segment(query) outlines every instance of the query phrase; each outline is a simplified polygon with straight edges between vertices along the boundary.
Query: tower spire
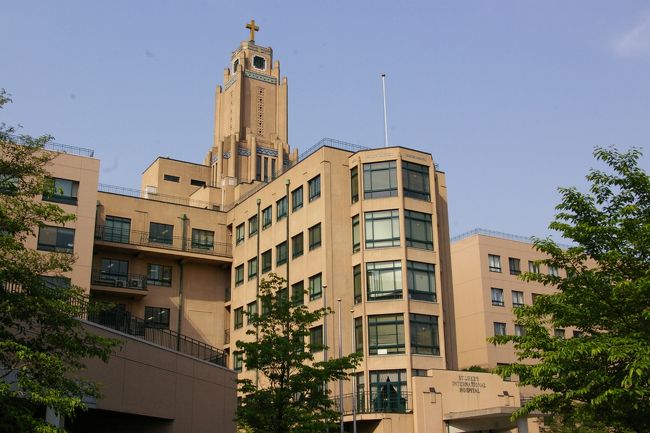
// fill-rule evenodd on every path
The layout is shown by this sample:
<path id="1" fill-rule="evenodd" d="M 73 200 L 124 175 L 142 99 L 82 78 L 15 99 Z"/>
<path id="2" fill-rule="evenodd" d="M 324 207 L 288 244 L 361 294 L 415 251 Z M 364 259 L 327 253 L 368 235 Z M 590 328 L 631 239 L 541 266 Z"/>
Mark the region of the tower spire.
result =
<path id="1" fill-rule="evenodd" d="M 249 41 L 254 43 L 255 41 L 255 32 L 259 30 L 259 26 L 256 25 L 254 19 L 251 19 L 251 22 L 246 25 L 246 28 L 250 30 L 250 37 Z"/>

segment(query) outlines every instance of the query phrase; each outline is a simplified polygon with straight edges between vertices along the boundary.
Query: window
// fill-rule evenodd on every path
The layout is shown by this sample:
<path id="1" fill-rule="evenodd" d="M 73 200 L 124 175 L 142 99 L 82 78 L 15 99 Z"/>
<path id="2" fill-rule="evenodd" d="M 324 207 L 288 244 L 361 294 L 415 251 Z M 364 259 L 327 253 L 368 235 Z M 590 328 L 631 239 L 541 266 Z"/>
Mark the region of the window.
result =
<path id="1" fill-rule="evenodd" d="M 431 355 L 440 355 L 439 339 L 438 334 L 438 317 L 434 316 L 418 314 L 410 314 L 410 329 L 411 349 L 412 353 Z"/>
<path id="2" fill-rule="evenodd" d="M 538 273 L 540 272 L 540 268 L 538 263 L 534 261 L 530 261 L 528 262 L 529 272 L 534 273 Z"/>
<path id="3" fill-rule="evenodd" d="M 492 304 L 493 306 L 497 306 L 504 307 L 503 289 L 499 288 L 492 288 L 491 291 Z"/>
<path id="4" fill-rule="evenodd" d="M 407 285 L 410 298 L 416 300 L 434 302 L 437 300 L 435 283 L 435 266 L 434 264 L 411 261 L 407 261 Z"/>
<path id="5" fill-rule="evenodd" d="M 249 229 L 249 238 L 256 235 L 258 231 L 259 225 L 258 221 L 258 217 L 259 216 L 255 215 L 248 219 Z"/>
<path id="6" fill-rule="evenodd" d="M 257 181 L 261 181 L 262 179 L 262 157 L 259 155 L 257 155 L 256 158 L 256 179 Z"/>
<path id="7" fill-rule="evenodd" d="M 266 229 L 271 226 L 272 222 L 272 208 L 273 207 L 269 206 L 262 211 L 262 230 Z"/>
<path id="8" fill-rule="evenodd" d="M 163 286 L 170 287 L 172 282 L 172 267 L 158 264 L 148 264 L 147 271 L 147 283 L 158 286 Z"/>
<path id="9" fill-rule="evenodd" d="M 150 223 L 149 242 L 167 244 L 171 245 L 173 242 L 173 226 L 171 225 L 152 222 Z"/>
<path id="10" fill-rule="evenodd" d="M 580 331 L 573 331 L 573 338 L 579 338 L 583 337 L 584 333 Z"/>
<path id="11" fill-rule="evenodd" d="M 105 226 L 101 235 L 101 239 L 107 241 L 121 243 L 129 243 L 130 239 L 130 225 L 131 221 L 130 219 L 112 216 L 106 216 Z"/>
<path id="12" fill-rule="evenodd" d="M 524 296 L 523 292 L 519 291 L 512 291 L 512 302 L 513 308 L 520 307 L 524 305 Z"/>
<path id="13" fill-rule="evenodd" d="M 269 272 L 272 268 L 272 250 L 270 249 L 261 254 L 262 266 L 262 273 L 264 273 Z"/>
<path id="14" fill-rule="evenodd" d="M 352 219 L 352 235 L 353 249 L 353 253 L 360 251 L 360 224 L 359 215 L 355 215 Z"/>
<path id="15" fill-rule="evenodd" d="M 422 200 L 430 201 L 430 194 L 429 171 L 428 166 L 402 161 L 402 169 L 403 193 L 405 197 L 410 197 Z"/>
<path id="16" fill-rule="evenodd" d="M 192 179 L 191 178 L 190 183 L 193 186 L 205 187 L 206 186 L 206 182 L 202 180 Z"/>
<path id="17" fill-rule="evenodd" d="M 164 180 L 167 181 L 178 183 L 180 181 L 180 177 L 178 176 L 166 174 L 164 174 Z"/>
<path id="18" fill-rule="evenodd" d="M 242 264 L 235 268 L 235 286 L 238 286 L 244 283 L 244 265 Z"/>
<path id="19" fill-rule="evenodd" d="M 244 319 L 244 314 L 243 307 L 239 307 L 234 310 L 234 328 L 237 329 L 243 327 Z"/>
<path id="20" fill-rule="evenodd" d="M 288 245 L 286 241 L 276 246 L 276 266 L 280 266 L 288 261 Z"/>
<path id="21" fill-rule="evenodd" d="M 292 258 L 296 258 L 302 255 L 303 255 L 304 249 L 304 237 L 302 232 L 292 237 Z"/>
<path id="22" fill-rule="evenodd" d="M 243 370 L 243 353 L 239 352 L 235 352 L 233 355 L 233 369 L 238 372 L 244 371 Z"/>
<path id="23" fill-rule="evenodd" d="M 318 299 L 322 297 L 322 275 L 319 273 L 309 278 L 309 300 L 312 301 Z"/>
<path id="24" fill-rule="evenodd" d="M 310 342 L 309 344 L 310 352 L 319 352 L 323 350 L 323 326 L 317 326 L 310 329 Z"/>
<path id="25" fill-rule="evenodd" d="M 354 304 L 362 303 L 362 298 L 361 275 L 361 265 L 355 265 L 353 268 L 353 284 Z"/>
<path id="26" fill-rule="evenodd" d="M 50 251 L 62 253 L 73 253 L 75 230 L 69 228 L 46 226 L 42 226 L 39 230 L 37 249 L 44 251 Z"/>
<path id="27" fill-rule="evenodd" d="M 245 236 L 245 225 L 246 224 L 242 223 L 236 227 L 236 245 L 238 245 L 244 242 Z"/>
<path id="28" fill-rule="evenodd" d="M 287 287 L 286 287 L 278 289 L 276 294 L 277 298 L 280 303 L 288 303 L 289 301 L 289 291 Z"/>
<path id="29" fill-rule="evenodd" d="M 358 165 L 357 167 L 353 167 L 350 171 L 351 187 L 351 201 L 352 203 L 356 203 L 359 199 L 359 195 L 358 172 Z"/>
<path id="30" fill-rule="evenodd" d="M 382 371 L 370 371 L 370 398 L 371 410 L 374 412 L 406 412 L 407 406 L 407 399 L 411 397 L 407 393 L 407 379 L 406 370 L 386 370 Z"/>
<path id="31" fill-rule="evenodd" d="M 257 303 L 258 302 L 254 301 L 248 304 L 247 305 L 247 324 L 251 324 L 251 318 L 257 315 Z"/>
<path id="32" fill-rule="evenodd" d="M 128 278 L 128 261 L 108 258 L 101 258 L 101 266 L 100 283 L 105 283 L 109 282 L 115 285 L 124 287 Z"/>
<path id="33" fill-rule="evenodd" d="M 320 179 L 320 175 L 317 176 L 308 181 L 309 199 L 310 202 L 320 197 L 321 191 Z"/>
<path id="34" fill-rule="evenodd" d="M 427 377 L 428 375 L 428 370 L 426 369 L 414 369 L 416 368 L 412 369 L 412 376 L 415 377 Z"/>
<path id="35" fill-rule="evenodd" d="M 309 250 L 312 250 L 316 248 L 321 246 L 321 225 L 320 223 L 310 228 L 309 229 Z"/>
<path id="36" fill-rule="evenodd" d="M 192 229 L 192 249 L 213 250 L 214 246 L 214 232 L 212 231 L 197 229 Z"/>
<path id="37" fill-rule="evenodd" d="M 365 212 L 365 244 L 366 248 L 388 247 L 399 246 L 400 244 L 399 215 L 399 210 L 389 210 L 385 211 Z"/>
<path id="38" fill-rule="evenodd" d="M 387 299 L 402 299 L 402 286 L 401 261 L 387 261 L 385 262 L 366 263 L 367 289 L 367 298 L 369 301 Z"/>
<path id="39" fill-rule="evenodd" d="M 357 396 L 356 401 L 356 408 L 359 413 L 366 413 L 365 383 L 364 372 L 355 373 L 354 377 L 356 393 Z"/>
<path id="40" fill-rule="evenodd" d="M 538 298 L 542 296 L 542 295 L 534 293 L 531 294 L 532 303 L 535 304 Z"/>
<path id="41" fill-rule="evenodd" d="M 79 182 L 71 180 L 56 178 L 52 178 L 53 185 L 53 189 L 43 196 L 44 201 L 56 202 L 58 203 L 76 205 L 78 201 L 78 194 Z"/>
<path id="42" fill-rule="evenodd" d="M 393 197 L 398 195 L 397 186 L 397 178 L 396 161 L 380 162 L 363 164 L 364 176 L 364 198 L 368 199 L 384 197 Z"/>
<path id="43" fill-rule="evenodd" d="M 299 281 L 291 286 L 292 290 L 292 294 L 291 295 L 294 305 L 303 305 L 304 303 L 304 296 L 305 292 L 304 287 L 304 283 L 303 281 Z"/>
<path id="44" fill-rule="evenodd" d="M 288 197 L 286 196 L 277 201 L 276 204 L 276 221 L 278 221 L 286 217 L 288 212 Z"/>
<path id="45" fill-rule="evenodd" d="M 520 259 L 516 258 L 509 257 L 509 266 L 510 274 L 513 275 L 521 275 Z"/>
<path id="46" fill-rule="evenodd" d="M 368 316 L 368 342 L 370 355 L 380 355 L 404 353 L 405 351 L 404 325 L 403 314 L 390 314 L 386 315 Z"/>
<path id="47" fill-rule="evenodd" d="M 301 186 L 296 189 L 292 191 L 292 212 L 294 212 L 298 210 L 303 207 L 303 187 Z"/>
<path id="48" fill-rule="evenodd" d="M 431 214 L 422 213 L 413 211 L 405 210 L 405 232 L 406 243 L 408 247 L 413 247 L 431 250 L 433 249 L 432 218 Z"/>
<path id="49" fill-rule="evenodd" d="M 355 352 L 358 353 L 363 354 L 363 317 L 354 317 L 354 342 Z"/>
<path id="50" fill-rule="evenodd" d="M 524 336 L 526 335 L 524 326 L 515 324 L 514 328 L 515 330 L 515 336 Z"/>
<path id="51" fill-rule="evenodd" d="M 257 258 L 253 258 L 248 261 L 248 279 L 250 280 L 256 277 L 257 275 Z"/>
<path id="52" fill-rule="evenodd" d="M 255 55 L 257 56 L 253 56 L 253 66 L 257 69 L 264 70 L 266 66 L 266 59 L 263 57 L 259 56 Z"/>
<path id="53" fill-rule="evenodd" d="M 559 271 L 557 267 L 550 265 L 548 265 L 548 273 L 550 276 L 559 277 Z"/>
<path id="54" fill-rule="evenodd" d="M 559 339 L 564 339 L 565 337 L 565 330 L 563 329 L 555 329 L 554 332 L 554 336 Z"/>
<path id="55" fill-rule="evenodd" d="M 46 288 L 55 289 L 69 289 L 71 286 L 71 279 L 66 277 L 56 276 L 48 276 L 42 275 L 39 277 L 43 284 Z M 575 331 L 574 334 L 575 337 Z"/>
<path id="56" fill-rule="evenodd" d="M 494 335 L 497 336 L 501 336 L 506 335 L 506 324 L 501 322 L 495 322 L 493 323 L 494 329 Z"/>
<path id="57" fill-rule="evenodd" d="M 501 272 L 501 269 L 500 256 L 496 255 L 489 254 L 488 256 L 489 266 L 489 271 L 492 272 Z"/>
<path id="58" fill-rule="evenodd" d="M 145 306 L 145 327 L 168 329 L 169 328 L 170 314 L 170 309 L 166 308 L 155 307 Z"/>

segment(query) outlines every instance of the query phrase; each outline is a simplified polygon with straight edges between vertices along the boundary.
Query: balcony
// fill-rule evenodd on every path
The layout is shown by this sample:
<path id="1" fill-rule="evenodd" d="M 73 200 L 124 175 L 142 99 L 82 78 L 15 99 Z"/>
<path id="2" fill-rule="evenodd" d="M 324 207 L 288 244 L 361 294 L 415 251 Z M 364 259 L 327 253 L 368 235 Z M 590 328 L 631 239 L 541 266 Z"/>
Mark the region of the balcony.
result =
<path id="1" fill-rule="evenodd" d="M 134 230 L 125 230 L 121 228 L 116 228 L 108 226 L 98 225 L 95 229 L 95 240 L 109 243 L 114 245 L 119 244 L 128 246 L 145 247 L 161 250 L 166 250 L 173 254 L 176 251 L 192 253 L 202 256 L 223 257 L 232 259 L 232 249 L 230 243 L 215 243 L 209 244 L 193 242 L 191 238 L 186 238 L 179 236 L 158 236 L 152 233 Z"/>
<path id="2" fill-rule="evenodd" d="M 129 274 L 113 274 L 100 269 L 93 269 L 91 273 L 91 283 L 93 290 L 116 294 L 121 294 L 133 297 L 143 297 L 148 293 L 147 288 L 147 279 L 145 275 Z"/>
<path id="3" fill-rule="evenodd" d="M 343 395 L 343 415 L 351 415 L 355 410 L 357 414 L 374 414 L 397 413 L 407 413 L 412 411 L 412 393 L 405 391 L 393 391 L 389 393 L 383 392 L 368 392 Z M 339 396 L 332 398 L 334 411 L 341 412 L 339 405 L 340 405 Z"/>

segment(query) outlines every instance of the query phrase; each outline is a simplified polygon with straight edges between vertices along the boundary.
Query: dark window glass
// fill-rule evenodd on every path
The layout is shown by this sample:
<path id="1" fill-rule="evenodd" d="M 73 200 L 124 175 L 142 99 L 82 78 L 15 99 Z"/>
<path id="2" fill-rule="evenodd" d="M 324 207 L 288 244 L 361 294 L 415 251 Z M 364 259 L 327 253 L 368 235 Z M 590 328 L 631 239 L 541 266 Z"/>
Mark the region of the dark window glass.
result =
<path id="1" fill-rule="evenodd" d="M 489 266 L 489 271 L 492 272 L 501 272 L 501 269 L 500 256 L 496 255 L 489 254 L 488 256 Z"/>
<path id="2" fill-rule="evenodd" d="M 258 222 L 258 218 L 257 215 L 255 215 L 248 219 L 249 229 L 249 237 L 251 237 L 257 234 L 259 226 Z"/>
<path id="3" fill-rule="evenodd" d="M 384 412 L 389 413 L 396 413 L 405 412 L 409 406 L 408 400 L 410 397 L 407 391 L 407 379 L 406 370 L 386 370 L 382 371 L 370 371 L 370 403 L 372 407 L 372 411 L 380 413 Z"/>
<path id="4" fill-rule="evenodd" d="M 272 208 L 273 207 L 269 206 L 262 211 L 262 230 L 266 229 L 271 226 L 272 222 Z"/>
<path id="5" fill-rule="evenodd" d="M 101 271 L 98 281 L 92 281 L 96 284 L 109 285 L 116 287 L 128 287 L 128 261 L 109 258 L 101 258 Z"/>
<path id="6" fill-rule="evenodd" d="M 166 244 L 172 245 L 173 241 L 173 226 L 171 225 L 152 222 L 150 223 L 149 242 L 155 243 Z"/>
<path id="7" fill-rule="evenodd" d="M 286 217 L 288 212 L 288 198 L 285 196 L 276 202 L 276 207 L 277 213 L 276 220 L 281 220 L 281 219 Z"/>
<path id="8" fill-rule="evenodd" d="M 354 167 L 350 170 L 351 186 L 351 201 L 352 203 L 356 203 L 359 199 L 359 195 L 358 172 L 358 167 Z"/>
<path id="9" fill-rule="evenodd" d="M 407 283 L 410 298 L 417 300 L 435 302 L 436 300 L 435 273 L 435 267 L 433 264 L 411 261 L 407 261 Z"/>
<path id="10" fill-rule="evenodd" d="M 257 314 L 257 303 L 258 302 L 254 301 L 248 304 L 247 305 L 247 314 L 248 318 L 247 319 L 247 323 L 250 324 L 251 322 L 252 317 L 256 316 Z"/>
<path id="11" fill-rule="evenodd" d="M 309 196 L 309 200 L 310 202 L 320 197 L 321 191 L 320 179 L 320 175 L 319 175 L 308 181 Z"/>
<path id="12" fill-rule="evenodd" d="M 101 240 L 120 243 L 129 243 L 130 239 L 130 227 L 131 221 L 130 219 L 112 216 L 107 216 L 106 219 L 105 226 L 100 234 Z"/>
<path id="13" fill-rule="evenodd" d="M 353 249 L 353 253 L 360 251 L 360 226 L 359 215 L 355 215 L 352 219 L 352 235 Z"/>
<path id="14" fill-rule="evenodd" d="M 43 275 L 39 277 L 43 283 L 45 287 L 53 289 L 69 289 L 71 286 L 71 279 L 66 277 L 56 276 L 45 276 Z M 574 334 L 575 337 L 575 331 Z"/>
<path id="15" fill-rule="evenodd" d="M 233 355 L 233 369 L 238 372 L 244 371 L 243 370 L 243 354 L 240 352 L 235 352 Z"/>
<path id="16" fill-rule="evenodd" d="M 401 261 L 387 261 L 385 262 L 366 263 L 367 283 L 367 301 L 386 299 L 402 299 L 402 286 Z"/>
<path id="17" fill-rule="evenodd" d="M 269 272 L 272 268 L 272 250 L 270 249 L 262 253 L 261 257 L 262 263 L 262 273 L 264 273 Z"/>
<path id="18" fill-rule="evenodd" d="M 319 273 L 309 278 L 309 300 L 312 301 L 318 299 L 322 297 L 322 275 Z"/>
<path id="19" fill-rule="evenodd" d="M 364 198 L 368 199 L 384 197 L 392 197 L 398 195 L 397 186 L 397 176 L 396 161 L 380 162 L 363 164 L 364 176 Z"/>
<path id="20" fill-rule="evenodd" d="M 209 250 L 213 250 L 214 246 L 214 232 L 212 231 L 197 229 L 192 229 L 192 249 Z"/>
<path id="21" fill-rule="evenodd" d="M 287 247 L 288 245 L 286 241 L 276 246 L 276 266 L 280 266 L 288 261 L 288 252 Z"/>
<path id="22" fill-rule="evenodd" d="M 295 305 L 303 305 L 304 303 L 304 293 L 305 295 L 304 282 L 300 281 L 292 285 L 292 300 Z"/>
<path id="23" fill-rule="evenodd" d="M 248 261 L 248 278 L 249 280 L 255 278 L 257 275 L 257 258 L 253 258 Z"/>
<path id="24" fill-rule="evenodd" d="M 309 249 L 312 250 L 320 246 L 321 244 L 321 225 L 320 223 L 310 228 L 309 229 Z"/>
<path id="25" fill-rule="evenodd" d="M 244 265 L 242 264 L 235 268 L 235 286 L 238 286 L 244 283 Z"/>
<path id="26" fill-rule="evenodd" d="M 303 187 L 301 186 L 293 191 L 292 192 L 292 211 L 294 212 L 303 207 Z"/>
<path id="27" fill-rule="evenodd" d="M 62 253 L 73 253 L 75 230 L 69 228 L 46 226 L 44 226 L 39 228 L 38 242 L 37 247 L 38 250 L 46 251 L 50 251 Z"/>
<path id="28" fill-rule="evenodd" d="M 494 335 L 497 336 L 506 335 L 506 324 L 501 322 L 495 322 L 493 323 L 494 327 Z"/>
<path id="29" fill-rule="evenodd" d="M 46 194 L 43 195 L 43 200 L 46 201 L 61 203 L 66 204 L 76 205 L 78 201 L 78 194 L 79 182 L 71 180 L 56 178 L 52 178 L 52 190 Z"/>
<path id="30" fill-rule="evenodd" d="M 244 321 L 244 314 L 243 307 L 239 307 L 234 310 L 234 329 L 238 329 L 242 327 L 243 327 Z"/>
<path id="31" fill-rule="evenodd" d="M 405 232 L 406 243 L 408 247 L 413 247 L 431 250 L 433 249 L 432 215 L 429 214 L 406 210 L 405 213 Z"/>
<path id="32" fill-rule="evenodd" d="M 423 165 L 402 161 L 402 173 L 404 196 L 423 200 L 430 201 L 430 194 L 429 171 L 428 167 Z"/>
<path id="33" fill-rule="evenodd" d="M 155 307 L 145 306 L 145 326 L 153 328 L 160 328 L 169 329 L 170 309 L 166 308 Z"/>
<path id="34" fill-rule="evenodd" d="M 516 258 L 509 257 L 509 264 L 510 274 L 513 275 L 521 275 L 520 259 Z"/>
<path id="35" fill-rule="evenodd" d="M 178 176 L 166 174 L 164 174 L 164 180 L 167 181 L 174 182 L 178 183 L 180 181 L 180 177 Z"/>
<path id="36" fill-rule="evenodd" d="M 257 181 L 261 181 L 262 179 L 262 157 L 259 155 L 257 155 L 256 158 L 256 179 Z"/>
<path id="37" fill-rule="evenodd" d="M 266 59 L 260 56 L 254 56 L 253 59 L 253 66 L 258 69 L 264 70 L 266 66 Z"/>
<path id="38" fill-rule="evenodd" d="M 416 314 L 410 314 L 410 327 L 411 349 L 412 353 L 434 355 L 440 355 L 439 339 L 438 332 L 438 318 L 435 316 Z"/>
<path id="39" fill-rule="evenodd" d="M 242 223 L 236 227 L 236 244 L 238 245 L 245 241 L 245 225 L 246 224 Z"/>
<path id="40" fill-rule="evenodd" d="M 403 314 L 389 314 L 387 315 L 368 316 L 368 342 L 370 355 L 381 355 L 401 353 L 405 353 L 404 322 Z"/>
<path id="41" fill-rule="evenodd" d="M 361 265 L 357 265 L 353 267 L 353 283 L 354 303 L 357 304 L 362 302 L 362 298 L 361 275 Z"/>
<path id="42" fill-rule="evenodd" d="M 299 256 L 303 255 L 304 249 L 304 237 L 302 232 L 292 237 L 292 257 L 295 258 L 299 257 Z"/>
<path id="43" fill-rule="evenodd" d="M 504 307 L 503 289 L 499 288 L 491 288 L 491 296 L 492 304 L 493 306 L 497 306 Z"/>
<path id="44" fill-rule="evenodd" d="M 323 326 L 317 326 L 310 329 L 310 342 L 309 347 L 311 352 L 319 352 L 323 350 Z"/>
<path id="45" fill-rule="evenodd" d="M 172 267 L 158 264 L 148 264 L 147 273 L 147 283 L 153 285 L 170 287 L 172 280 Z"/>
<path id="46" fill-rule="evenodd" d="M 363 322 L 362 317 L 355 317 L 354 320 L 355 333 L 354 334 L 354 342 L 355 352 L 363 354 Z"/>
<path id="47" fill-rule="evenodd" d="M 365 212 L 365 244 L 366 248 L 391 247 L 400 245 L 399 216 L 399 210 L 389 210 L 385 211 Z"/>
<path id="48" fill-rule="evenodd" d="M 206 182 L 202 180 L 192 179 L 191 178 L 190 183 L 193 186 L 205 187 L 206 186 Z"/>
<path id="49" fill-rule="evenodd" d="M 524 293 L 521 291 L 512 291 L 512 302 L 513 308 L 520 307 L 524 305 Z"/>

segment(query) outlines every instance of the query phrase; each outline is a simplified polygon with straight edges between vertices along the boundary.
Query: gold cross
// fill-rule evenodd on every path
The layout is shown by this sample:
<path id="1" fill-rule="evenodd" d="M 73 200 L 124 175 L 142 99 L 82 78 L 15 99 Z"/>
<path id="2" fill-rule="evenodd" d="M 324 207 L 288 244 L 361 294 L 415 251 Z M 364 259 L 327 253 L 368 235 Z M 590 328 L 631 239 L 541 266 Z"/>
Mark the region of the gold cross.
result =
<path id="1" fill-rule="evenodd" d="M 259 31 L 259 26 L 257 26 L 255 25 L 255 21 L 253 18 L 250 23 L 245 26 L 247 27 L 245 28 L 250 29 L 250 42 L 254 42 L 255 40 L 255 31 Z"/>

